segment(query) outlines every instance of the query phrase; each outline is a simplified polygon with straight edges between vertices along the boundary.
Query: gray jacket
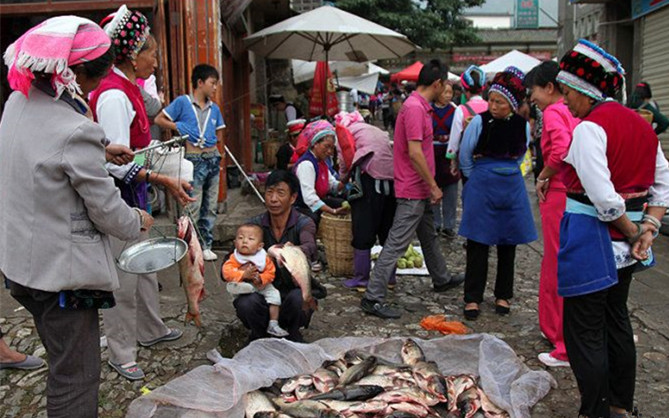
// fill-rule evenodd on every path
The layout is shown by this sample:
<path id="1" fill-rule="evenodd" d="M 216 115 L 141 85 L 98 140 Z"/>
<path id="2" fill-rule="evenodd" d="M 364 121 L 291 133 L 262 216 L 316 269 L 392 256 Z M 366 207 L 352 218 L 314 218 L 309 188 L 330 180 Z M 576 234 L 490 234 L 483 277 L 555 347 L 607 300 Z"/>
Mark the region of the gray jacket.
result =
<path id="1" fill-rule="evenodd" d="M 108 236 L 113 235 L 126 241 L 137 238 L 140 232 L 140 218 L 134 210 L 125 204 L 105 167 L 104 134 L 102 128 L 77 111 L 74 102 L 62 98 L 56 101 L 47 93 L 33 86 L 29 93 L 29 100 L 19 92 L 12 93 L 6 104 L 0 126 L 0 271 L 9 279 L 29 288 L 53 292 L 76 289 L 93 289 L 110 291 L 118 288 L 118 279 Z"/>

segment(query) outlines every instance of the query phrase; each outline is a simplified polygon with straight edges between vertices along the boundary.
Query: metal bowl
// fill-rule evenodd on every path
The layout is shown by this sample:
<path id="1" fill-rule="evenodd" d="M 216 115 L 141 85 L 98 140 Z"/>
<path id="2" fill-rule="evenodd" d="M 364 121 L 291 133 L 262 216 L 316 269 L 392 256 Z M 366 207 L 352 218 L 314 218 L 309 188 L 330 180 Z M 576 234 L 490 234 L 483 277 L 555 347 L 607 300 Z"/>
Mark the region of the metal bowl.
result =
<path id="1" fill-rule="evenodd" d="M 117 260 L 117 266 L 123 271 L 134 274 L 144 274 L 156 272 L 169 267 L 179 262 L 188 251 L 188 245 L 184 240 L 177 238 L 153 238 L 135 244 L 125 249 Z"/>

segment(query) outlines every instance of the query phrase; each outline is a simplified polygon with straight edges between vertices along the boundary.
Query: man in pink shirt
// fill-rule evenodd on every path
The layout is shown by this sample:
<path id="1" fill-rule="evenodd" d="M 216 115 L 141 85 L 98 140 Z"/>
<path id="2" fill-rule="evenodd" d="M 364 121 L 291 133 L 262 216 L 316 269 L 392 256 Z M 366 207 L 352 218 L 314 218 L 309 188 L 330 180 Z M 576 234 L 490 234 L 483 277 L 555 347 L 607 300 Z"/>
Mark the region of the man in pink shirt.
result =
<path id="1" fill-rule="evenodd" d="M 393 166 L 394 164 L 394 187 L 397 200 L 397 207 L 392 227 L 369 281 L 366 292 L 361 301 L 361 307 L 364 312 L 383 318 L 400 318 L 401 312 L 385 303 L 388 282 L 395 269 L 396 262 L 404 253 L 416 233 L 420 241 L 427 268 L 433 280 L 433 287 L 436 292 L 442 292 L 461 284 L 464 279 L 464 275 L 451 276 L 447 268 L 434 226 L 432 206 L 441 200 L 442 192 L 434 179 L 435 171 L 431 103 L 443 92 L 449 69 L 438 60 L 432 60 L 421 69 L 417 84 L 417 88 L 404 103 L 398 114 L 394 135 Z"/>

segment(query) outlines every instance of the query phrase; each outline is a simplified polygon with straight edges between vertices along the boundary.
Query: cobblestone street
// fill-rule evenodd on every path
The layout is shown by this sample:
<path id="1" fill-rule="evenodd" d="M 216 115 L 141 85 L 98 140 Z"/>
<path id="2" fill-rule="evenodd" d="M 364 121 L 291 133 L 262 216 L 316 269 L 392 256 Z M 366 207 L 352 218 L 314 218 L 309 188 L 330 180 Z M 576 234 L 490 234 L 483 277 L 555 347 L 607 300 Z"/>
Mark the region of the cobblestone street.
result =
<path id="1" fill-rule="evenodd" d="M 142 388 L 156 388 L 200 365 L 210 364 L 204 353 L 215 347 L 226 356 L 231 356 L 242 347 L 248 334 L 234 315 L 231 301 L 218 279 L 219 262 L 206 265 L 207 289 L 210 295 L 202 304 L 203 328 L 199 330 L 191 325 L 184 327 L 185 299 L 175 268 L 162 272 L 159 277 L 164 288 L 161 297 L 162 314 L 168 325 L 184 328 L 184 337 L 174 342 L 160 344 L 149 349 L 140 348 L 138 362 L 147 375 L 143 382 L 130 382 L 122 378 L 107 365 L 107 351 L 103 350 L 102 379 L 99 404 L 102 417 L 123 417 L 133 399 L 142 395 Z M 432 293 L 429 277 L 400 276 L 395 290 L 389 293 L 389 301 L 404 309 L 401 320 L 384 320 L 362 314 L 359 305 L 361 294 L 344 288 L 341 284 L 344 278 L 328 276 L 327 271 L 318 276 L 329 292 L 304 335 L 308 342 L 327 337 L 350 336 L 413 336 L 425 339 L 437 337 L 439 333 L 424 331 L 419 324 L 423 316 L 444 313 L 452 320 L 462 320 L 462 287 L 441 294 Z M 665 320 L 668 310 L 666 302 L 669 290 L 666 271 L 669 252 L 669 238 L 661 236 L 656 245 L 659 267 L 638 276 L 633 283 L 629 304 L 635 333 L 638 337 L 638 354 L 636 404 L 643 417 L 666 417 L 669 406 L 669 328 Z M 489 284 L 480 319 L 474 322 L 464 322 L 476 333 L 490 333 L 506 341 L 528 367 L 535 370 L 546 368 L 537 360 L 537 354 L 551 348 L 540 334 L 537 321 L 537 301 L 539 270 L 542 249 L 540 241 L 517 248 L 515 293 L 510 316 L 500 317 L 494 313 L 492 290 Z M 0 375 L 0 417 L 44 417 L 46 367 L 32 372 L 1 370 Z M 24 352 L 45 356 L 32 321 L 24 310 L 5 292 L 0 293 L 0 323 L 9 345 Z M 569 368 L 549 369 L 559 385 L 533 408 L 533 417 L 577 417 L 578 397 L 575 381 Z M 449 267 L 456 272 L 464 271 L 464 253 L 462 237 L 452 241 L 441 240 Z M 492 267 L 488 277 L 494 281 L 495 271 Z M 491 267 L 495 264 L 492 250 Z"/>

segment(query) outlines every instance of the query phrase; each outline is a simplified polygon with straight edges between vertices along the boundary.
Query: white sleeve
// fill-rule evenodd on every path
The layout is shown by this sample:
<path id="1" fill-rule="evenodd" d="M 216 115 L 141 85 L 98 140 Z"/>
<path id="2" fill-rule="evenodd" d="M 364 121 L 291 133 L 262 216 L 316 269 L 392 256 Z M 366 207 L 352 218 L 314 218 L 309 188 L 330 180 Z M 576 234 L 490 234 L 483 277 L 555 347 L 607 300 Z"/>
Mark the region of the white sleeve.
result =
<path id="1" fill-rule="evenodd" d="M 135 112 L 129 99 L 121 90 L 115 89 L 104 91 L 99 97 L 96 108 L 96 113 L 98 121 L 111 143 L 130 146 L 130 126 L 135 115 Z M 127 174 L 136 169 L 136 163 L 131 163 L 121 166 L 108 163 L 106 165 L 108 171 L 117 179 L 123 180 Z"/>
<path id="2" fill-rule="evenodd" d="M 649 206 L 669 207 L 669 165 L 660 144 L 658 144 L 658 148 L 656 160 L 655 182 L 650 188 L 649 192 L 650 196 L 649 203 L 648 201 Z"/>
<path id="3" fill-rule="evenodd" d="M 589 121 L 585 121 L 578 124 L 573 133 L 573 139 L 567 155 L 564 161 L 572 165 L 575 169 L 587 196 L 594 205 L 599 219 L 605 222 L 613 221 L 625 213 L 625 203 L 623 198 L 617 193 L 611 180 L 611 176 L 606 155 L 607 145 L 607 135 L 602 127 Z"/>
<path id="4" fill-rule="evenodd" d="M 306 161 L 299 164 L 296 170 L 296 175 L 300 181 L 300 186 L 304 203 L 314 212 L 324 205 L 324 203 L 317 194 L 315 189 L 316 175 L 313 165 L 307 161 Z"/>
<path id="5" fill-rule="evenodd" d="M 287 121 L 292 121 L 296 119 L 297 119 L 297 111 L 295 106 L 291 105 L 286 107 L 285 112 Z"/>
<path id="6" fill-rule="evenodd" d="M 462 127 L 463 125 L 463 114 L 462 107 L 458 106 L 454 113 L 453 121 L 451 127 L 448 145 L 447 150 L 447 154 L 455 154 L 459 152 L 460 143 L 463 131 Z"/>

